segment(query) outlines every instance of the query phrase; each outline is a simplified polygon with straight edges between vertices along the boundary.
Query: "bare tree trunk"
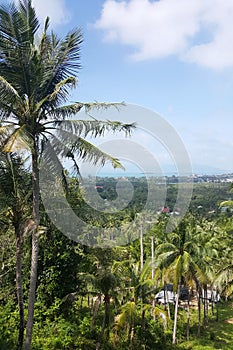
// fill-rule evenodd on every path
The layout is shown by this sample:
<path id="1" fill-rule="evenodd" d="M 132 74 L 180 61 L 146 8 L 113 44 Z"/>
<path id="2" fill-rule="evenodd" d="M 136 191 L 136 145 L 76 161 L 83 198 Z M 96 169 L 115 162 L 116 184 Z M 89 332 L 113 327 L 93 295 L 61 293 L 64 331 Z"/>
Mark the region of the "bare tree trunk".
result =
<path id="1" fill-rule="evenodd" d="M 28 306 L 28 316 L 26 330 L 26 337 L 24 345 L 24 350 L 30 350 L 31 346 L 33 325 L 34 315 L 34 309 L 36 293 L 37 274 L 38 256 L 38 236 L 37 234 L 39 222 L 39 178 L 38 161 L 37 140 L 34 140 L 34 145 L 32 155 L 32 178 L 33 200 L 33 219 L 35 224 L 35 228 L 32 233 L 32 244 L 31 261 L 30 284 Z"/>
<path id="2" fill-rule="evenodd" d="M 172 339 L 172 344 L 176 344 L 176 333 L 177 327 L 178 311 L 179 298 L 180 292 L 180 280 L 178 284 L 178 289 L 176 299 L 175 310 L 174 319 L 174 323 Z"/>
<path id="3" fill-rule="evenodd" d="M 14 228 L 15 226 L 16 242 L 16 282 L 17 296 L 19 308 L 19 319 L 20 317 L 19 325 L 19 329 L 17 345 L 17 350 L 21 350 L 23 345 L 24 331 L 24 305 L 23 296 L 22 277 L 22 273 L 21 252 L 21 235 L 20 230 L 19 223 L 15 223 Z"/>

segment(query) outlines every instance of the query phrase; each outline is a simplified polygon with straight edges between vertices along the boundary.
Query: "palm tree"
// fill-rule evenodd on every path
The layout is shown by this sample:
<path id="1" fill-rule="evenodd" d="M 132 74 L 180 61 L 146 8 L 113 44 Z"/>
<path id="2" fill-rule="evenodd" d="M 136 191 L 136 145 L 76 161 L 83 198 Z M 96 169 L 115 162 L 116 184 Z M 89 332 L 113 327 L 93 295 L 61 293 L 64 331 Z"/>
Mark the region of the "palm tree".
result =
<path id="1" fill-rule="evenodd" d="M 120 308 L 120 312 L 117 317 L 116 330 L 124 325 L 129 329 L 128 337 L 130 341 L 129 345 L 131 349 L 133 345 L 135 318 L 137 309 L 137 319 L 140 320 L 142 333 L 141 339 L 140 339 L 142 348 L 145 344 L 146 315 L 149 314 L 162 321 L 165 326 L 166 314 L 160 308 L 152 304 L 151 306 L 151 300 L 154 294 L 155 288 L 155 280 L 157 277 L 157 273 L 152 274 L 153 264 L 153 260 L 150 258 L 143 262 L 143 268 L 141 257 L 138 257 L 138 251 L 134 251 L 135 247 L 129 245 L 127 255 L 124 260 L 119 261 L 114 263 L 113 270 L 116 275 L 121 276 L 121 291 L 124 296 L 122 300 L 122 305 Z"/>
<path id="2" fill-rule="evenodd" d="M 158 252 L 161 252 L 158 256 L 158 267 L 164 270 L 166 275 L 173 283 L 173 288 L 177 291 L 175 304 L 174 325 L 173 330 L 172 343 L 175 344 L 176 342 L 176 335 L 179 299 L 182 280 L 187 285 L 192 285 L 193 280 L 197 283 L 199 279 L 203 278 L 203 273 L 194 259 L 195 254 L 199 251 L 194 236 L 192 237 L 190 233 L 192 232 L 192 227 L 190 227 L 189 220 L 185 219 L 177 226 L 176 232 L 170 233 L 167 238 L 167 242 L 161 244 L 158 248 Z"/>
<path id="3" fill-rule="evenodd" d="M 4 144 L 4 152 L 15 152 L 24 149 L 30 152 L 32 168 L 33 218 L 35 228 L 32 233 L 31 267 L 27 325 L 26 330 L 25 350 L 30 349 L 32 334 L 37 273 L 38 249 L 39 203 L 39 158 L 42 153 L 45 144 L 62 148 L 66 142 L 66 151 L 62 153 L 73 158 L 75 154 L 82 159 L 87 159 L 95 163 L 99 160 L 102 164 L 109 159 L 115 168 L 120 166 L 119 161 L 102 152 L 84 138 L 89 135 L 96 137 L 110 130 L 129 132 L 132 126 L 115 122 L 91 120 L 66 120 L 67 117 L 75 116 L 82 108 L 101 107 L 106 108 L 106 104 L 99 104 L 77 103 L 66 105 L 71 87 L 75 88 L 77 84 L 76 74 L 80 68 L 80 49 L 83 39 L 80 29 L 73 30 L 63 39 L 58 38 L 54 33 L 48 33 L 49 19 L 46 19 L 42 35 L 37 41 L 39 24 L 35 11 L 30 0 L 20 0 L 19 2 L 0 6 L 0 131 Z M 78 137 L 67 143 L 69 131 L 75 133 Z"/>
<path id="4" fill-rule="evenodd" d="M 224 264 L 222 258 L 227 256 L 226 251 L 228 244 L 228 240 L 229 238 L 226 233 L 224 228 L 222 228 L 216 221 L 212 220 L 210 221 L 202 219 L 197 226 L 197 238 L 199 242 L 200 252 L 199 250 L 199 255 L 201 258 L 198 265 L 204 273 L 205 278 L 204 278 L 199 286 L 199 301 L 198 299 L 199 313 L 200 311 L 200 299 L 204 300 L 203 301 L 203 315 L 204 327 L 206 327 L 208 322 L 208 305 L 207 290 L 213 288 L 216 283 L 216 274 Z M 200 335 L 200 316 L 199 314 L 198 335 Z M 213 303 L 212 305 L 212 311 L 213 309 Z"/>
<path id="5" fill-rule="evenodd" d="M 233 291 L 233 262 L 232 264 L 233 259 L 233 255 L 231 247 L 232 245 L 232 219 L 228 219 L 219 223 L 218 230 L 215 239 L 217 245 L 218 243 L 218 260 L 217 258 L 214 265 L 215 269 L 214 283 L 216 287 L 217 286 L 222 295 L 225 295 L 226 302 L 228 298 L 232 295 Z"/>
<path id="6" fill-rule="evenodd" d="M 137 305 L 136 305 L 135 301 L 127 301 L 127 303 L 123 305 L 121 309 L 121 313 L 116 317 L 115 334 L 115 346 L 117 342 L 117 333 L 120 329 L 124 329 L 124 333 L 128 334 L 127 335 L 127 340 L 129 337 L 129 350 L 133 349 L 133 345 L 135 328 L 135 322 L 139 316 L 138 315 Z"/>
<path id="7" fill-rule="evenodd" d="M 107 342 L 109 337 L 110 323 L 111 315 L 111 301 L 115 301 L 112 304 L 118 304 L 118 295 L 120 283 L 120 279 L 118 274 L 114 270 L 114 266 L 116 262 L 112 259 L 117 257 L 119 253 L 117 248 L 111 249 L 96 248 L 91 250 L 92 254 L 91 260 L 94 267 L 93 273 L 79 273 L 79 281 L 83 281 L 85 286 L 85 294 L 92 294 L 97 295 L 100 297 L 97 299 L 101 300 L 101 295 L 103 298 L 104 312 L 101 329 L 96 346 L 96 350 L 101 348 L 103 342 Z M 99 301 L 98 303 L 98 307 L 93 314 L 92 325 L 93 326 L 95 322 L 95 318 L 99 309 Z M 123 251 L 120 248 L 119 251 Z"/>
<path id="8" fill-rule="evenodd" d="M 22 274 L 21 249 L 21 243 L 23 231 L 30 228 L 30 220 L 27 220 L 28 210 L 28 201 L 31 193 L 28 189 L 30 185 L 30 181 L 29 174 L 24 170 L 22 160 L 14 154 L 7 155 L 2 153 L 0 157 L 0 199 L 1 208 L 5 217 L 7 217 L 14 229 L 16 244 L 16 286 L 19 311 L 19 320 L 20 318 L 17 348 L 22 350 L 24 330 L 24 301 L 23 297 Z"/>

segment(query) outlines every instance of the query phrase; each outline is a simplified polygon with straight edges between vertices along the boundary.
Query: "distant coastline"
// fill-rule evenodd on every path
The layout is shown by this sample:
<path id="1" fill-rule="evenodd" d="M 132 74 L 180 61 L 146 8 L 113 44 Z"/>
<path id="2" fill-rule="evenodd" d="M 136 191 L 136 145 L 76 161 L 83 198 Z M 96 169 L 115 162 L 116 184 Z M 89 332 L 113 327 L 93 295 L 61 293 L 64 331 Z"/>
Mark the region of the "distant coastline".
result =
<path id="1" fill-rule="evenodd" d="M 101 170 L 92 176 L 105 177 L 133 177 L 137 178 L 142 177 L 171 177 L 173 176 L 178 177 L 189 176 L 187 177 L 206 176 L 233 176 L 233 169 L 231 170 L 219 169 L 214 167 L 208 166 L 197 165 L 193 165 L 189 172 L 179 172 L 176 168 L 165 166 L 159 171 L 152 172 L 154 171 L 139 171 L 142 169 L 137 169 L 133 171 L 125 170 L 126 171 L 116 169 L 111 171 L 111 170 L 104 171 L 104 169 L 99 169 Z"/>

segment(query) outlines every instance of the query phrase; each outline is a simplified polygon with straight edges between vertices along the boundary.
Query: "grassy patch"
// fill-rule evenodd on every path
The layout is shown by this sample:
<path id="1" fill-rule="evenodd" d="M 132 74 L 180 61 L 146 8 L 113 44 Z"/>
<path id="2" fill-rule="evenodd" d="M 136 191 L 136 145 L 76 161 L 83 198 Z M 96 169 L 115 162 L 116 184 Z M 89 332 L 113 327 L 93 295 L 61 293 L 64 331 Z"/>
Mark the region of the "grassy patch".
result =
<path id="1" fill-rule="evenodd" d="M 178 349 L 182 349 L 189 350 L 189 349 L 196 350 L 217 350 L 215 349 L 222 350 L 233 350 L 233 306 L 232 302 L 222 304 L 221 302 L 219 305 L 219 320 L 218 322 L 213 318 L 210 319 L 208 325 L 206 329 L 202 329 L 201 336 L 198 338 L 193 336 L 190 341 L 185 341 L 179 344 L 174 348 Z"/>

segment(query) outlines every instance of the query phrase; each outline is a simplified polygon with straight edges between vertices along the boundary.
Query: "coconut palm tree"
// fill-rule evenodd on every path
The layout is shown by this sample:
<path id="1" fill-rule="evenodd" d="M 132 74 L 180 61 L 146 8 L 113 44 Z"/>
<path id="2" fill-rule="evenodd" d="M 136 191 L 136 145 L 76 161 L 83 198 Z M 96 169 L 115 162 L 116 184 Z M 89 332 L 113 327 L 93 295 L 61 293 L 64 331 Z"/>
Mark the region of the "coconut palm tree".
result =
<path id="1" fill-rule="evenodd" d="M 231 247 L 232 245 L 232 220 L 227 219 L 226 221 L 220 223 L 218 229 L 217 234 L 215 239 L 218 246 L 218 260 L 217 258 L 214 265 L 215 267 L 215 276 L 214 283 L 218 288 L 222 295 L 224 295 L 226 301 L 232 295 L 233 291 L 233 255 Z"/>
<path id="2" fill-rule="evenodd" d="M 199 250 L 199 255 L 201 258 L 198 265 L 204 273 L 205 277 L 202 281 L 202 285 L 199 285 L 199 299 L 203 300 L 203 315 L 204 327 L 206 327 L 208 322 L 208 303 L 207 290 L 212 289 L 216 284 L 216 275 L 219 270 L 220 265 L 222 268 L 223 264 L 222 258 L 225 257 L 226 253 L 228 237 L 225 231 L 218 222 L 212 220 L 210 221 L 203 219 L 197 224 L 197 239 L 199 242 L 200 252 Z M 198 327 L 198 335 L 200 335 L 200 321 Z M 199 310 L 200 308 L 200 300 L 199 301 Z M 213 309 L 213 303 L 212 305 L 212 311 Z"/>
<path id="3" fill-rule="evenodd" d="M 78 277 L 79 277 L 79 281 L 84 283 L 85 288 L 84 289 L 86 294 L 92 294 L 98 297 L 98 307 L 93 309 L 93 313 L 92 326 L 94 325 L 98 310 L 100 305 L 99 301 L 103 300 L 104 312 L 101 329 L 96 346 L 96 349 L 100 349 L 103 343 L 108 341 L 109 335 L 111 316 L 111 305 L 115 305 L 119 303 L 118 298 L 119 294 L 120 284 L 121 283 L 119 274 L 114 271 L 114 266 L 116 262 L 113 259 L 118 257 L 119 251 L 123 252 L 125 250 L 117 249 L 110 249 L 96 248 L 89 251 L 92 253 L 90 256 L 93 272 L 91 273 L 80 273 Z"/>
<path id="4" fill-rule="evenodd" d="M 0 158 L 0 201 L 1 213 L 3 217 L 7 218 L 8 224 L 12 225 L 14 230 L 16 243 L 16 287 L 19 310 L 19 328 L 17 348 L 22 350 L 24 329 L 24 302 L 23 295 L 22 276 L 21 245 L 23 230 L 30 229 L 30 220 L 28 220 L 29 210 L 29 198 L 32 194 L 28 190 L 31 183 L 29 175 L 23 167 L 23 163 L 21 159 L 15 155 L 11 154 L 5 154 L 1 153 Z"/>
<path id="5" fill-rule="evenodd" d="M 77 84 L 77 73 L 80 68 L 80 49 L 83 39 L 80 29 L 76 29 L 66 35 L 64 39 L 58 38 L 53 32 L 48 33 L 49 21 L 47 17 L 41 37 L 38 36 L 39 22 L 34 9 L 30 0 L 20 0 L 19 2 L 0 6 L 0 132 L 5 152 L 16 152 L 25 149 L 31 154 L 32 174 L 33 208 L 33 219 L 35 228 L 32 234 L 31 268 L 27 326 L 24 350 L 30 349 L 32 333 L 37 272 L 38 248 L 39 204 L 39 158 L 43 151 L 45 145 L 54 146 L 63 156 L 69 156 L 74 159 L 75 153 L 79 158 L 89 160 L 95 163 L 99 160 L 102 164 L 109 159 L 115 168 L 121 166 L 118 160 L 101 151 L 85 139 L 89 135 L 96 137 L 102 135 L 108 131 L 123 131 L 127 133 L 131 130 L 132 125 L 127 125 L 116 122 L 91 120 L 66 120 L 66 118 L 74 116 L 83 108 L 89 109 L 93 107 L 100 108 L 109 106 L 105 104 L 74 103 L 70 104 L 65 104 L 68 100 L 70 89 L 75 88 Z M 69 137 L 71 132 L 76 134 L 76 138 Z"/>
<path id="6" fill-rule="evenodd" d="M 158 261 L 157 265 L 163 270 L 166 276 L 173 284 L 173 289 L 177 291 L 176 296 L 175 306 L 174 323 L 172 341 L 174 345 L 176 342 L 176 335 L 178 311 L 178 306 L 181 287 L 182 281 L 187 285 L 192 285 L 194 280 L 197 284 L 199 280 L 204 278 L 202 272 L 194 258 L 198 251 L 197 241 L 195 243 L 195 237 L 191 235 L 192 231 L 192 228 L 189 222 L 189 219 L 184 219 L 178 226 L 175 232 L 170 233 L 167 238 L 166 242 L 162 244 L 157 248 L 160 253 L 158 256 Z"/>

